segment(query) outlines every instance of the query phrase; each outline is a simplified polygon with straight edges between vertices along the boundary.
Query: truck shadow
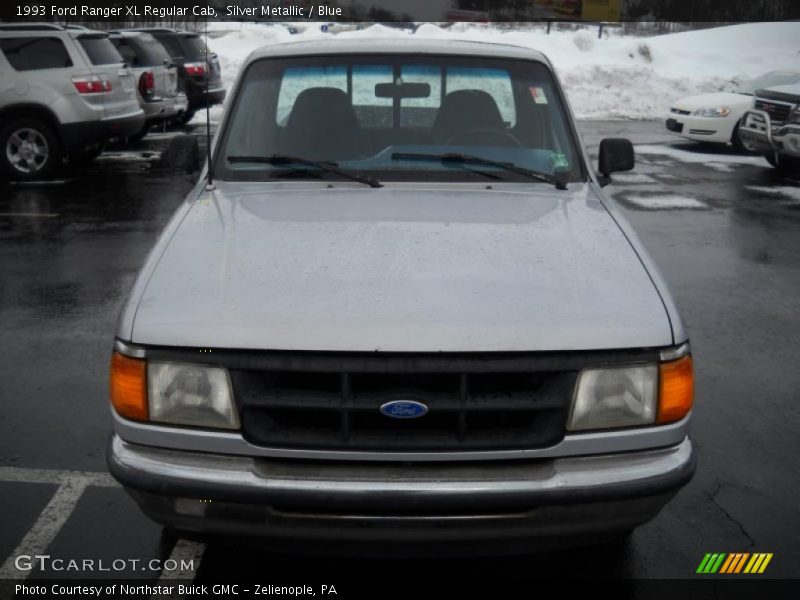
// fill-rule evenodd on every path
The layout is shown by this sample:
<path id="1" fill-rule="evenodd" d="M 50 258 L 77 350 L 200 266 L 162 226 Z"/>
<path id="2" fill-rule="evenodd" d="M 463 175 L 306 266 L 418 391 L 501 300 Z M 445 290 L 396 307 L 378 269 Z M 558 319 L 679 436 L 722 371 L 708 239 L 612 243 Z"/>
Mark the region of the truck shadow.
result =
<path id="1" fill-rule="evenodd" d="M 364 554 L 352 554 L 350 548 L 340 547 L 338 555 L 321 555 L 316 545 L 303 552 L 288 553 L 232 542 L 210 543 L 206 548 L 195 582 L 246 581 L 267 576 L 283 580 L 294 578 L 307 581 L 362 579 L 390 581 L 402 572 L 405 580 L 474 580 L 578 578 L 630 578 L 627 566 L 632 560 L 633 550 L 631 541 L 623 541 L 565 549 L 534 552 L 522 555 L 503 557 L 450 557 L 464 551 L 463 547 L 440 547 L 438 557 L 431 556 L 431 547 L 420 547 L 420 557 L 393 558 Z M 323 551 L 337 552 L 336 546 Z"/>

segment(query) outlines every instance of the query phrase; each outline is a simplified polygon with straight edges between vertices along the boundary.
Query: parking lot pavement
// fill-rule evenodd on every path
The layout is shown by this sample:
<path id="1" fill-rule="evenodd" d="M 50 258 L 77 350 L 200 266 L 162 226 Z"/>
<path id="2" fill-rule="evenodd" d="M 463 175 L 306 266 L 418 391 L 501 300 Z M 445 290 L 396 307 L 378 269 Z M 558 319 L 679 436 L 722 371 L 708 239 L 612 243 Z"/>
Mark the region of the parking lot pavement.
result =
<path id="1" fill-rule="evenodd" d="M 574 575 L 588 576 L 691 577 L 706 552 L 773 552 L 766 576 L 797 577 L 800 560 L 800 439 L 795 430 L 799 414 L 797 375 L 800 370 L 800 311 L 800 181 L 778 177 L 763 159 L 678 141 L 655 122 L 584 122 L 579 124 L 591 153 L 603 137 L 630 137 L 637 146 L 637 170 L 617 176 L 607 191 L 618 201 L 664 274 L 678 302 L 692 340 L 697 372 L 693 435 L 700 463 L 693 482 L 651 523 L 637 530 L 626 545 L 600 553 L 594 548 L 507 559 L 410 561 L 405 572 L 433 576 L 480 574 L 492 577 Z M 171 555 L 201 558 L 198 581 L 241 574 L 382 576 L 397 570 L 396 562 L 376 559 L 298 559 L 273 546 L 257 550 L 217 545 L 179 544 L 142 516 L 125 493 L 105 475 L 104 448 L 111 426 L 106 397 L 107 366 L 116 316 L 129 285 L 167 219 L 192 186 L 197 175 L 186 172 L 198 159 L 190 137 L 180 134 L 150 136 L 138 147 L 112 149 L 86 170 L 52 183 L 0 187 L 0 358 L 5 374 L 0 387 L 0 544 L 3 573 L 21 577 L 7 557 L 35 550 L 66 558 L 163 560 Z M 173 574 L 136 567 L 117 574 L 152 579 Z M 30 574 L 33 579 L 55 575 L 47 569 Z"/>

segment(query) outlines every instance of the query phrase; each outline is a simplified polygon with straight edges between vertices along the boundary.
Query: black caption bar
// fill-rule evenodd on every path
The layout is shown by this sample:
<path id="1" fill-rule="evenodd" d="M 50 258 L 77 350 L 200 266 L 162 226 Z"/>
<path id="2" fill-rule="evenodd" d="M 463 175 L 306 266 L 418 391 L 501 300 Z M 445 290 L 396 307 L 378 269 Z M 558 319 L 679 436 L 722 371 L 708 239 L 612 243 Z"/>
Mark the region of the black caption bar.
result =
<path id="1" fill-rule="evenodd" d="M 506 598 L 510 600 L 538 598 L 612 597 L 616 600 L 720 600 L 754 600 L 764 598 L 772 600 L 788 600 L 797 598 L 799 583 L 795 580 L 713 579 L 651 580 L 615 580 L 547 579 L 540 580 L 510 579 L 474 579 L 467 574 L 460 580 L 416 580 L 399 568 L 397 577 L 388 580 L 370 579 L 366 573 L 363 580 L 291 581 L 276 581 L 265 574 L 262 582 L 252 581 L 202 582 L 186 580 L 149 581 L 133 580 L 54 580 L 24 581 L 0 580 L 0 591 L 3 599 L 42 598 L 56 598 L 74 600 L 93 598 L 111 599 L 192 598 L 232 598 L 244 600 L 267 598 L 286 600 L 313 598 L 317 600 L 406 600 L 419 596 L 465 600 L 484 600 L 492 598 Z"/>
<path id="2" fill-rule="evenodd" d="M 719 23 L 800 19 L 800 4 L 795 0 L 769 0 L 758 2 L 750 0 L 694 0 L 690 2 L 657 0 L 318 0 L 177 0 L 124 1 L 104 0 L 30 2 L 19 0 L 4 0 L 0 5 L 0 19 L 8 21 L 19 20 L 89 22 L 145 22 L 187 20 L 322 21 L 406 22 L 423 21 L 526 22 L 551 20 L 562 21 L 618 22 L 637 21 L 696 22 Z"/>

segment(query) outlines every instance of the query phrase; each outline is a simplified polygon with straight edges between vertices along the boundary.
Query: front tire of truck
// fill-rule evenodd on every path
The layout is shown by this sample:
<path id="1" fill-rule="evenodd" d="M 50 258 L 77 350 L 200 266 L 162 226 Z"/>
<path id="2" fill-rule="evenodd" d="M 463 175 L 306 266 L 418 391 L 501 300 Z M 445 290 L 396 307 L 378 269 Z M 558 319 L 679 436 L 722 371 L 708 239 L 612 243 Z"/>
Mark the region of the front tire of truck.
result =
<path id="1" fill-rule="evenodd" d="M 788 175 L 791 174 L 800 174 L 800 159 L 795 157 L 788 156 L 780 154 L 766 154 L 765 158 L 779 173 Z"/>

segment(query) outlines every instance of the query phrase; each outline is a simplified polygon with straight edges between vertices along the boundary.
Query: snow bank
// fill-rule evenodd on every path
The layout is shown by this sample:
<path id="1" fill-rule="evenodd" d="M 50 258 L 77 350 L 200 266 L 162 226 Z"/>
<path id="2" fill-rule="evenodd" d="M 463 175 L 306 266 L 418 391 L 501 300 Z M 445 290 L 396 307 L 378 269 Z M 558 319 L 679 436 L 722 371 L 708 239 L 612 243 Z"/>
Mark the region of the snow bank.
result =
<path id="1" fill-rule="evenodd" d="M 309 23 L 299 34 L 291 35 L 285 27 L 278 25 L 246 23 L 215 23 L 209 29 L 213 33 L 208 45 L 219 54 L 226 86 L 230 88 L 242 63 L 251 51 L 261 46 L 283 42 L 334 36 L 344 38 L 379 37 L 408 37 L 469 40 L 513 44 L 537 49 L 546 54 L 555 65 L 577 118 L 602 118 L 660 119 L 673 101 L 685 96 L 709 92 L 735 90 L 740 83 L 771 70 L 800 70 L 800 22 L 780 23 L 753 23 L 644 38 L 618 36 L 599 40 L 593 31 L 552 32 L 549 36 L 539 29 L 504 29 L 491 25 L 461 25 L 454 30 L 443 29 L 435 24 L 424 24 L 414 33 L 375 24 L 362 30 L 340 31 L 334 34 L 321 31 L 319 24 Z M 212 112 L 212 118 L 218 118 L 220 110 L 217 106 Z"/>

